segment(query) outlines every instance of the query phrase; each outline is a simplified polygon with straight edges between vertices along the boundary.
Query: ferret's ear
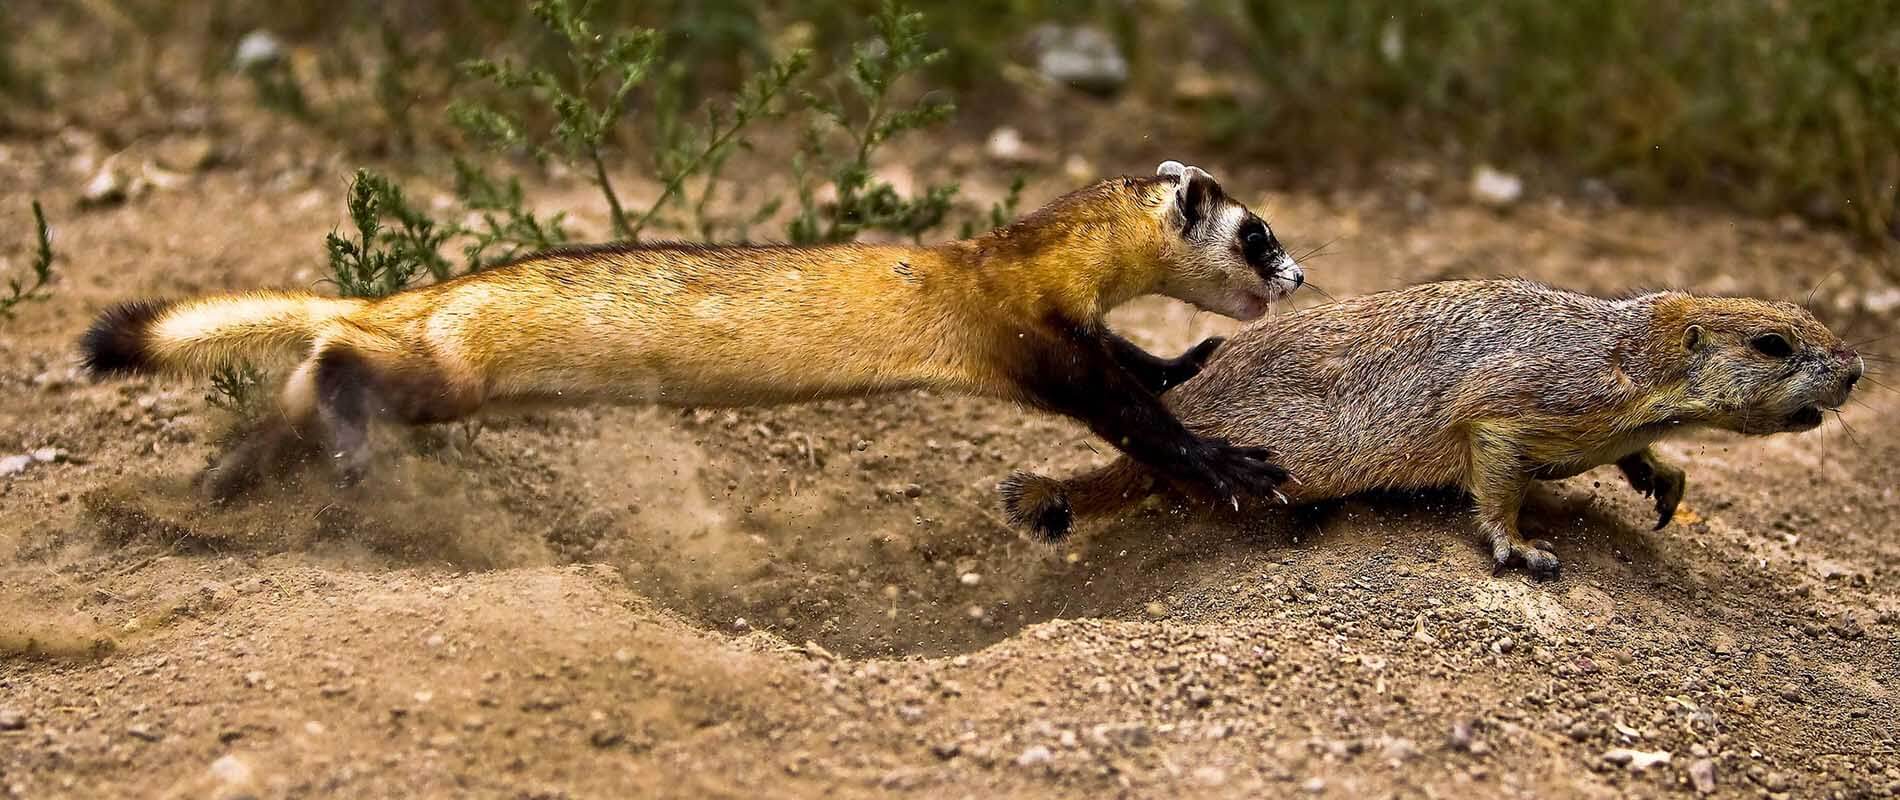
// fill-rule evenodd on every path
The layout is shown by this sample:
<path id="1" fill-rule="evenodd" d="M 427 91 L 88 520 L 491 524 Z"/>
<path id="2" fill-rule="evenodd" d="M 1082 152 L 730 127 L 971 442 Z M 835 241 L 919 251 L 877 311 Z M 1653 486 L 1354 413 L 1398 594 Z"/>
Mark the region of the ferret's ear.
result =
<path id="1" fill-rule="evenodd" d="M 1685 351 L 1696 352 L 1707 342 L 1707 334 L 1701 326 L 1692 324 L 1686 327 L 1683 336 L 1683 344 Z"/>
<path id="2" fill-rule="evenodd" d="M 1200 222 L 1212 215 L 1223 195 L 1223 190 L 1210 174 L 1197 167 L 1187 166 L 1175 161 L 1162 162 L 1157 169 L 1157 175 L 1177 177 L 1177 183 L 1173 204 L 1182 221 L 1182 235 L 1189 235 Z"/>

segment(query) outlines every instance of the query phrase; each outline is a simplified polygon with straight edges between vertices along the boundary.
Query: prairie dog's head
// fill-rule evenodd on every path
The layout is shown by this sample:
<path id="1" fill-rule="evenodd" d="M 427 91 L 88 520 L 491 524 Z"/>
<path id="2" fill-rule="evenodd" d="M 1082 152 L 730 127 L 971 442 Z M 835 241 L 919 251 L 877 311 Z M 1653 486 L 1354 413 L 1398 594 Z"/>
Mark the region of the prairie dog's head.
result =
<path id="1" fill-rule="evenodd" d="M 1215 313 L 1245 321 L 1261 317 L 1272 303 L 1284 298 L 1304 284 L 1304 273 L 1280 243 L 1267 223 L 1245 206 L 1229 197 L 1207 171 L 1168 160 L 1156 169 L 1163 188 L 1172 190 L 1162 217 L 1167 241 L 1161 253 L 1166 269 L 1158 291 Z"/>
<path id="2" fill-rule="evenodd" d="M 1860 355 L 1805 310 L 1796 304 L 1739 298 L 1686 298 L 1678 331 L 1680 346 L 1690 359 L 1689 390 L 1693 398 L 1708 404 L 1716 426 L 1746 434 L 1767 434 L 1810 430 L 1822 424 L 1824 411 L 1840 409 L 1865 369 Z"/>

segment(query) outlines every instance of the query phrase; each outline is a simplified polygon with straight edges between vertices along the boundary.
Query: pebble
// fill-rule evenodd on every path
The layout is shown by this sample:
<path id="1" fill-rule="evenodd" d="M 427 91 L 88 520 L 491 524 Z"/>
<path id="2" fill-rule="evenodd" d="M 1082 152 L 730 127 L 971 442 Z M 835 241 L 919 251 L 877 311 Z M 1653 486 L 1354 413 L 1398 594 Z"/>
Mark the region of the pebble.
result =
<path id="1" fill-rule="evenodd" d="M 149 742 L 157 742 L 163 737 L 148 726 L 143 724 L 132 724 L 126 729 L 126 733 L 131 736 L 138 739 Z"/>
<path id="2" fill-rule="evenodd" d="M 280 62 L 284 59 L 284 49 L 280 41 L 271 33 L 262 29 L 252 31 L 244 36 L 239 42 L 234 59 L 234 65 L 239 71 L 262 65 Z"/>
<path id="3" fill-rule="evenodd" d="M 154 160 L 162 167 L 187 173 L 201 171 L 215 164 L 220 156 L 215 143 L 207 136 L 195 135 L 165 140 L 159 146 Z"/>
<path id="4" fill-rule="evenodd" d="M 1052 760 L 1052 752 L 1046 746 L 1036 745 L 1027 748 L 1016 758 L 1016 765 L 1024 767 L 1031 767 L 1046 764 Z"/>
<path id="5" fill-rule="evenodd" d="M 1488 165 L 1480 165 L 1473 173 L 1470 190 L 1473 196 L 1478 202 L 1495 207 L 1503 207 L 1511 205 L 1518 201 L 1523 193 L 1523 180 L 1515 175 L 1500 171 Z"/>
<path id="6" fill-rule="evenodd" d="M 1034 163 L 1043 160 L 1042 154 L 1025 141 L 1020 131 L 1013 127 L 1004 126 L 995 129 L 987 139 L 985 149 L 988 156 L 993 160 L 1008 164 L 1018 165 Z"/>
<path id="7" fill-rule="evenodd" d="M 1509 637 L 1504 637 L 1496 641 L 1491 645 L 1491 649 L 1494 653 L 1502 655 L 1511 653 L 1515 647 L 1515 643 L 1513 639 Z"/>
<path id="8" fill-rule="evenodd" d="M 1102 29 L 1090 26 L 1065 26 L 1046 23 L 1031 34 L 1038 52 L 1037 69 L 1047 78 L 1091 93 L 1111 94 L 1122 88 L 1128 81 L 1130 71 L 1128 61 L 1112 37 Z"/>
<path id="9" fill-rule="evenodd" d="M 0 731 L 12 731 L 25 729 L 26 719 L 23 713 L 14 709 L 0 709 Z"/>
<path id="10" fill-rule="evenodd" d="M 960 576 L 960 582 L 966 586 L 978 586 L 981 582 L 981 577 L 979 573 L 973 572 L 966 572 Z"/>
<path id="11" fill-rule="evenodd" d="M 1453 723 L 1447 738 L 1447 743 L 1452 749 L 1469 752 L 1473 751 L 1475 743 L 1472 723 L 1467 720 L 1458 720 Z"/>
<path id="12" fill-rule="evenodd" d="M 1327 784 L 1325 779 L 1317 776 L 1309 779 L 1302 784 L 1303 790 L 1311 794 L 1321 794 L 1326 790 Z"/>
<path id="13" fill-rule="evenodd" d="M 213 761 L 210 765 L 208 771 L 212 778 L 227 786 L 241 786 L 251 784 L 254 779 L 254 773 L 249 764 L 236 756 L 227 754 Z"/>
<path id="14" fill-rule="evenodd" d="M 1639 772 L 1654 766 L 1671 763 L 1672 755 L 1669 751 L 1643 751 L 1624 748 L 1612 748 L 1604 753 L 1603 760 L 1609 763 L 1627 767 L 1634 772 Z"/>
<path id="15" fill-rule="evenodd" d="M 80 193 L 80 205 L 87 207 L 102 207 L 123 202 L 128 196 L 129 177 L 125 174 L 116 158 L 108 158 L 86 182 Z"/>
<path id="16" fill-rule="evenodd" d="M 1702 758 L 1692 763 L 1688 769 L 1688 774 L 1697 792 L 1701 794 L 1709 794 L 1714 792 L 1716 788 L 1715 768 L 1713 760 L 1708 758 Z"/>
<path id="17" fill-rule="evenodd" d="M 23 473 L 35 460 L 29 455 L 17 455 L 0 458 L 0 476 L 11 476 Z"/>

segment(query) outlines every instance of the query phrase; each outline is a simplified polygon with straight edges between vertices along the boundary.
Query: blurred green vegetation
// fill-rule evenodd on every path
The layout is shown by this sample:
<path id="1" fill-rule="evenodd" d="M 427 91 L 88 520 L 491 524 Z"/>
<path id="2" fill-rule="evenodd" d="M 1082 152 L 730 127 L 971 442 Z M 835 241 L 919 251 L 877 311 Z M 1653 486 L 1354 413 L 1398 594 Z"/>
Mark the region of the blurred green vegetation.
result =
<path id="1" fill-rule="evenodd" d="M 1513 166 L 1548 164 L 1575 175 L 1598 177 L 1637 199 L 1722 200 L 1759 212 L 1791 211 L 1847 224 L 1867 234 L 1886 235 L 1895 223 L 1896 184 L 1900 182 L 1900 3 L 1853 0 L 1704 0 L 1694 3 L 1593 0 L 1563 3 L 1517 0 L 1239 0 L 1232 9 L 1263 87 L 1257 102 L 1233 108 L 1220 131 L 1236 140 L 1253 139 L 1300 162 L 1369 158 L 1409 151 L 1451 152 Z"/>
<path id="2" fill-rule="evenodd" d="M 1044 23 L 1094 24 L 1120 45 L 1134 70 L 1128 89 L 1182 115 L 1233 156 L 1287 168 L 1288 175 L 1335 175 L 1392 158 L 1439 160 L 1458 170 L 1482 162 L 1522 171 L 1560 187 L 1598 178 L 1632 200 L 1716 202 L 1758 213 L 1797 213 L 1887 241 L 1896 236 L 1900 167 L 1900 3 L 1863 0 L 1705 0 L 1695 3 L 1595 0 L 914 0 L 906 6 L 927 15 L 927 44 L 943 51 L 909 93 L 944 87 L 1006 113 L 1010 94 L 1024 89 L 1006 65 L 1033 66 L 1032 31 Z M 176 4 L 166 0 L 5 0 L 10 4 L 88 24 L 82 8 L 118 7 L 120 43 L 141 37 L 197 54 L 207 79 L 224 76 L 238 39 L 263 28 L 319 56 L 292 77 L 324 90 L 304 92 L 306 112 L 347 139 L 369 137 L 374 148 L 459 147 L 440 110 L 452 98 L 479 91 L 457 65 L 476 57 L 555 65 L 571 44 L 536 21 L 522 0 L 344 0 L 334 3 L 245 0 Z M 869 38 L 879 0 L 599 0 L 585 11 L 597 30 L 652 29 L 660 36 L 658 74 L 632 105 L 680 117 L 734 92 L 769 65 L 802 47 L 815 53 L 804 79 L 817 86 L 846 68 Z M 18 76 L 47 76 L 71 66 L 38 62 L 0 30 L 0 93 L 48 83 Z M 1182 106 L 1169 97 L 1186 71 L 1212 75 L 1232 90 Z M 160 62 L 143 48 L 123 47 L 129 70 Z"/>

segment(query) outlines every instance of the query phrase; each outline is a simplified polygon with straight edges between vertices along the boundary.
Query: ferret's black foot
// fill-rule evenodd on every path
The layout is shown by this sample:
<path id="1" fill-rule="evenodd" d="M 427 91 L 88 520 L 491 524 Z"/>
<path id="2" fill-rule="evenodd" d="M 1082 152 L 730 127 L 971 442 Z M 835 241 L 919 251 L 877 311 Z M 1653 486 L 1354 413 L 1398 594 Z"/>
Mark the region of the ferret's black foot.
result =
<path id="1" fill-rule="evenodd" d="M 1275 463 L 1276 455 L 1269 448 L 1236 446 L 1220 439 L 1203 439 L 1188 460 L 1187 468 L 1190 474 L 1207 488 L 1213 491 L 1218 499 L 1238 509 L 1243 498 L 1274 498 L 1278 486 L 1289 479 L 1290 473 Z"/>
<path id="2" fill-rule="evenodd" d="M 1224 345 L 1227 340 L 1223 337 L 1216 336 L 1207 338 L 1180 356 L 1165 362 L 1165 367 L 1161 373 L 1161 385 L 1153 388 L 1157 393 L 1186 382 L 1199 374 L 1218 349 Z"/>

